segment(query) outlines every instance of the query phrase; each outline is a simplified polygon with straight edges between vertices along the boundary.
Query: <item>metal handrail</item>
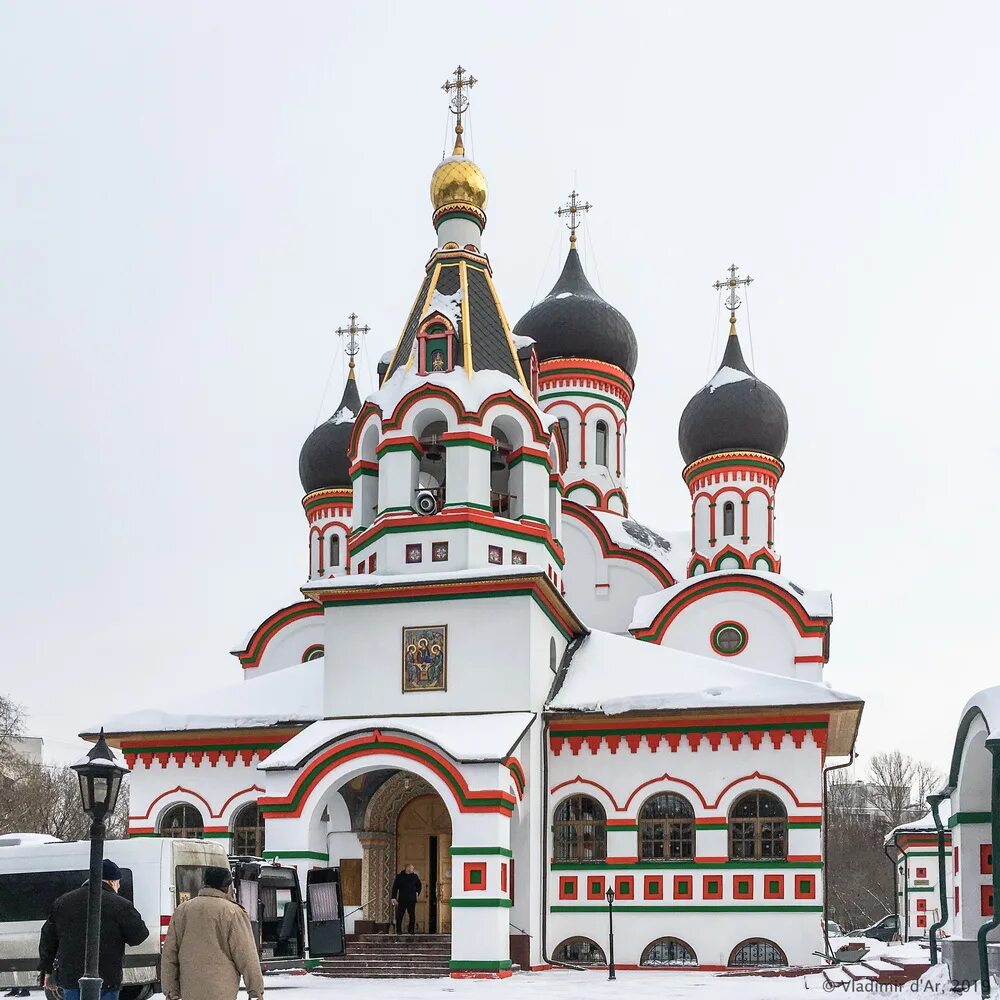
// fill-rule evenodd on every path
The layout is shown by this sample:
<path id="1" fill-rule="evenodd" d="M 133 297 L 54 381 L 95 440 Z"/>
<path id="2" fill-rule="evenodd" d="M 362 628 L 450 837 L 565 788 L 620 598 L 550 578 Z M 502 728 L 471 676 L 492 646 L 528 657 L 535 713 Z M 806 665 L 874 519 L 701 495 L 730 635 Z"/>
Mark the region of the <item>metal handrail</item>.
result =
<path id="1" fill-rule="evenodd" d="M 368 905 L 380 897 L 377 896 L 376 897 L 372 897 L 350 911 L 343 916 L 345 920 L 350 916 L 357 912 L 362 910 Z"/>

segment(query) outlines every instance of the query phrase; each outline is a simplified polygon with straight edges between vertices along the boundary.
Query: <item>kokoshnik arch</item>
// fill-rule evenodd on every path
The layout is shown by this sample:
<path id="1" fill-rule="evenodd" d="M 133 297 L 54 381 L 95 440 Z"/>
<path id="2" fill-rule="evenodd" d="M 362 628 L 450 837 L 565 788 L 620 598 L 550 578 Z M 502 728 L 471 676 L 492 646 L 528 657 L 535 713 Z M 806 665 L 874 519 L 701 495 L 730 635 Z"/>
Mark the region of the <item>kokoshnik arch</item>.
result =
<path id="1" fill-rule="evenodd" d="M 824 683 L 832 613 L 830 593 L 803 588 L 786 576 L 776 548 L 774 511 L 789 423 L 781 399 L 750 370 L 741 351 L 736 319 L 744 279 L 733 266 L 724 280 L 731 326 L 720 368 L 682 410 L 678 469 L 691 491 L 690 528 L 664 535 L 633 519 L 627 485 L 628 418 L 638 366 L 638 339 L 626 317 L 593 290 L 576 247 L 576 230 L 587 208 L 574 192 L 566 209 L 571 235 L 566 263 L 552 291 L 510 327 L 483 247 L 488 191 L 485 173 L 465 154 L 462 117 L 472 80 L 459 71 L 449 91 L 456 120 L 454 151 L 432 172 L 431 196 L 436 239 L 396 346 L 381 359 L 378 388 L 362 401 L 355 377 L 358 316 L 344 329 L 351 366 L 335 413 L 310 433 L 300 453 L 308 578 L 233 651 L 244 679 L 211 700 L 213 715 L 193 715 L 189 705 L 130 713 L 105 725 L 133 767 L 131 836 L 208 836 L 301 866 L 340 864 L 359 910 L 349 922 L 386 920 L 390 876 L 408 857 L 422 858 L 427 893 L 419 930 L 450 935 L 452 974 L 506 976 L 512 968 L 605 962 L 605 889 L 617 892 L 616 955 L 624 966 L 711 968 L 812 962 L 821 939 L 823 767 L 827 757 L 852 753 L 862 703 Z"/>

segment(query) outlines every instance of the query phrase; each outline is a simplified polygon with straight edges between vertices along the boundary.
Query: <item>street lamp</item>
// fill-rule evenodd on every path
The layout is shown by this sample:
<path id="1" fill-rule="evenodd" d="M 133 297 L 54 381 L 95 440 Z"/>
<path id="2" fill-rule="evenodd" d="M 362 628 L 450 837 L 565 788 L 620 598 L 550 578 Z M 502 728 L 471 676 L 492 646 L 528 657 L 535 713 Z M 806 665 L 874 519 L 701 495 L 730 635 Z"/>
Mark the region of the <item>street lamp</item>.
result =
<path id="1" fill-rule="evenodd" d="M 91 819 L 90 836 L 91 846 L 84 974 L 79 981 L 81 1000 L 101 1000 L 102 980 L 99 974 L 99 950 L 101 914 L 103 849 L 106 830 L 106 816 L 115 809 L 122 778 L 129 770 L 117 762 L 105 739 L 102 728 L 97 742 L 84 758 L 71 766 L 78 776 L 83 809 Z"/>
<path id="2" fill-rule="evenodd" d="M 609 980 L 616 980 L 616 975 L 614 957 L 613 916 L 613 904 L 615 897 L 615 893 L 613 887 L 609 886 L 605 894 L 608 902 L 609 912 Z"/>

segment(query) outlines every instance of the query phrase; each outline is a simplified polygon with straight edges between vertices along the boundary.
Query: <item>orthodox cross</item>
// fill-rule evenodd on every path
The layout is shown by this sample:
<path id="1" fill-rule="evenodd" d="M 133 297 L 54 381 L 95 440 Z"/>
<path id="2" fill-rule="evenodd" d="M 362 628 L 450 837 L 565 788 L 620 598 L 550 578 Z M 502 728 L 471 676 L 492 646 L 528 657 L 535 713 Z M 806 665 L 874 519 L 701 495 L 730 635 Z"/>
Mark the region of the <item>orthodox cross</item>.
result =
<path id="1" fill-rule="evenodd" d="M 353 311 L 349 318 L 349 326 L 337 328 L 336 333 L 339 337 L 347 337 L 347 342 L 345 350 L 349 360 L 349 368 L 352 375 L 355 367 L 355 358 L 360 351 L 359 335 L 366 335 L 370 330 L 369 325 L 357 326 L 358 317 Z"/>
<path id="2" fill-rule="evenodd" d="M 450 96 L 450 109 L 456 116 L 456 135 L 455 154 L 464 154 L 464 146 L 462 140 L 463 127 L 462 122 L 462 114 L 468 109 L 469 103 L 468 91 L 478 82 L 475 77 L 468 75 L 465 69 L 460 64 L 452 74 L 453 79 L 449 79 L 441 88 Z"/>
<path id="3" fill-rule="evenodd" d="M 570 244 L 572 250 L 576 244 L 576 231 L 582 222 L 582 215 L 588 212 L 593 207 L 589 202 L 579 203 L 577 191 L 573 190 L 569 197 L 567 205 L 556 210 L 557 216 L 569 215 L 569 220 L 566 224 L 570 232 Z"/>
<path id="4" fill-rule="evenodd" d="M 712 287 L 718 290 L 729 289 L 729 294 L 725 304 L 731 313 L 731 322 L 735 322 L 735 310 L 741 306 L 741 300 L 736 293 L 737 286 L 748 286 L 754 279 L 749 276 L 742 278 L 738 277 L 738 266 L 733 264 L 728 268 L 729 274 L 728 278 L 714 283 Z"/>

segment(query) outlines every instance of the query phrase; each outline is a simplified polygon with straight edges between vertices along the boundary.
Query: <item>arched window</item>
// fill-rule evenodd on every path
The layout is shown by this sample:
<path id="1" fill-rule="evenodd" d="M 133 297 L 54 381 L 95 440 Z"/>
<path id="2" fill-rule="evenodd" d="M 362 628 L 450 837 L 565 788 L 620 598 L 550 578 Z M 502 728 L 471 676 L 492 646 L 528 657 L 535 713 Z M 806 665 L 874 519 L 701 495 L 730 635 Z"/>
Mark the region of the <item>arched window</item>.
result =
<path id="1" fill-rule="evenodd" d="M 330 538 L 329 545 L 329 567 L 336 567 L 340 565 L 340 538 L 337 533 L 333 533 Z"/>
<path id="2" fill-rule="evenodd" d="M 550 637 L 549 663 L 550 669 L 555 674 L 558 670 L 558 658 L 557 645 L 554 637 Z"/>
<path id="3" fill-rule="evenodd" d="M 673 793 L 662 793 L 652 797 L 645 802 L 639 814 L 640 857 L 644 860 L 664 859 L 670 860 L 693 859 L 694 855 L 694 811 L 689 802 L 681 796 Z"/>
<path id="4" fill-rule="evenodd" d="M 171 807 L 165 812 L 160 822 L 160 835 L 166 837 L 196 839 L 202 839 L 204 835 L 204 822 L 200 811 L 191 804 L 179 804 Z"/>
<path id="5" fill-rule="evenodd" d="M 558 962 L 583 966 L 606 965 L 607 961 L 602 948 L 590 939 L 581 937 L 574 937 L 561 942 L 554 951 L 553 959 Z"/>
<path id="6" fill-rule="evenodd" d="M 607 852 L 606 817 L 604 808 L 593 798 L 583 795 L 576 795 L 563 800 L 556 809 L 554 816 L 554 860 L 559 861 L 578 861 L 605 860 Z"/>
<path id="7" fill-rule="evenodd" d="M 696 966 L 698 962 L 696 955 L 691 947 L 679 939 L 672 937 L 662 937 L 649 944 L 643 952 L 640 962 L 640 966 Z"/>
<path id="8" fill-rule="evenodd" d="M 563 437 L 566 450 L 568 455 L 570 443 L 569 432 L 570 434 L 569 425 L 569 420 L 565 417 L 560 417 L 558 421 Z"/>
<path id="9" fill-rule="evenodd" d="M 595 459 L 597 464 L 604 467 L 608 467 L 608 424 L 603 420 L 596 423 L 596 450 Z"/>
<path id="10" fill-rule="evenodd" d="M 732 806 L 729 816 L 730 842 L 730 857 L 734 859 L 761 860 L 785 859 L 787 847 L 787 814 L 784 806 L 773 794 L 754 790 L 742 796 Z"/>
<path id="11" fill-rule="evenodd" d="M 237 856 L 262 857 L 264 849 L 264 820 L 256 803 L 249 803 L 241 808 L 237 813 L 233 821 L 232 854 Z"/>
<path id="12" fill-rule="evenodd" d="M 772 966 L 784 966 L 788 964 L 786 957 L 781 949 L 772 941 L 760 938 L 747 940 L 738 945 L 731 954 L 728 965 L 737 968 Z"/>
<path id="13" fill-rule="evenodd" d="M 735 507 L 733 502 L 729 501 L 723 505 L 723 536 L 731 536 L 735 534 Z"/>

